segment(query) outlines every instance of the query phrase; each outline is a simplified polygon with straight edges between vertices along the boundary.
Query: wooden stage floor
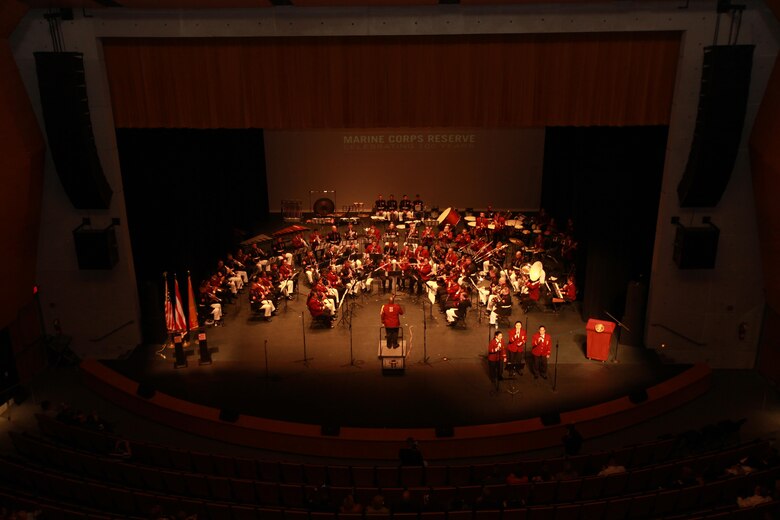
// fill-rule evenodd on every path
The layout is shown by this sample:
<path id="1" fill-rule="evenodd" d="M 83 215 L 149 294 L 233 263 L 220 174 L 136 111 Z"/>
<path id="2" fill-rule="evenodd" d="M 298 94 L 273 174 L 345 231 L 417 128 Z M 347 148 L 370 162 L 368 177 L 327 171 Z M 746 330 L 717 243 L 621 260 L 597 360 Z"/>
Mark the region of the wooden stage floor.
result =
<path id="1" fill-rule="evenodd" d="M 534 311 L 525 315 L 516 304 L 510 321 L 522 320 L 532 332 L 543 324 L 558 346 L 557 377 L 553 349 L 548 380 L 533 378 L 528 370 L 513 379 L 502 381 L 498 388 L 489 381 L 486 358 L 487 342 L 492 333 L 486 316 L 479 317 L 476 306 L 469 311 L 466 329 L 451 329 L 437 307 L 401 293 L 396 301 L 406 309 L 402 321 L 407 352 L 403 374 L 387 375 L 378 356 L 380 329 L 379 310 L 387 295 L 372 293 L 356 298 L 351 320 L 342 320 L 333 328 L 313 328 L 304 302 L 308 288 L 301 283 L 302 294 L 282 305 L 271 323 L 252 315 L 246 293 L 226 308 L 225 326 L 206 329 L 213 363 L 199 366 L 197 348 L 188 352 L 188 367 L 173 369 L 173 349 L 160 350 L 160 345 L 140 346 L 128 359 L 104 361 L 112 368 L 137 381 L 147 383 L 162 392 L 204 405 L 232 410 L 242 414 L 310 424 L 389 428 L 463 426 L 523 419 L 572 410 L 622 397 L 663 381 L 683 371 L 687 366 L 662 364 L 652 350 L 620 345 L 615 363 L 615 344 L 607 362 L 588 360 L 585 355 L 585 324 L 575 307 L 556 313 Z"/>

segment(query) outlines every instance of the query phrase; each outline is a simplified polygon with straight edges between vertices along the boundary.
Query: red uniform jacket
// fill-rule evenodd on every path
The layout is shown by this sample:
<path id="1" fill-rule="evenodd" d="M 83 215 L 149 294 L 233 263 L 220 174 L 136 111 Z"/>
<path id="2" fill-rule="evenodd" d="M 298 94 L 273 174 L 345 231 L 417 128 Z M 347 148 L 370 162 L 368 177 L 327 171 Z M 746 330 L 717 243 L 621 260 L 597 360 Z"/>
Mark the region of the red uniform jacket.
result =
<path id="1" fill-rule="evenodd" d="M 488 348 L 488 361 L 495 362 L 500 361 L 505 355 L 503 343 L 503 340 L 499 340 L 499 337 L 494 337 L 490 342 Z"/>
<path id="2" fill-rule="evenodd" d="M 517 352 L 522 351 L 527 338 L 525 329 L 523 328 L 518 331 L 516 328 L 512 328 L 508 334 L 509 339 L 508 350 L 513 352 Z"/>
<path id="3" fill-rule="evenodd" d="M 532 354 L 535 356 L 549 356 L 551 352 L 551 338 L 549 334 L 546 334 L 543 339 L 538 332 L 534 334 L 532 341 Z"/>
<path id="4" fill-rule="evenodd" d="M 381 318 L 383 325 L 387 328 L 396 328 L 400 327 L 400 317 L 404 312 L 402 307 L 398 304 L 392 303 L 394 304 L 386 304 L 381 307 Z"/>

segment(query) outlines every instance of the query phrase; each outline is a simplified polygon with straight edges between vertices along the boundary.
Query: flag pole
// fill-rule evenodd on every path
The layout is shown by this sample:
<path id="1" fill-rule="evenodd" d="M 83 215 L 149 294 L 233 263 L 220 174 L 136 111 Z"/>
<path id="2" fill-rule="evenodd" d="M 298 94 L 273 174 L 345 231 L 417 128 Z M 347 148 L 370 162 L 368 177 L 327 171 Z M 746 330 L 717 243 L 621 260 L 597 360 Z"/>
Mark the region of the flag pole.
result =
<path id="1" fill-rule="evenodd" d="M 169 324 L 172 319 L 169 319 L 169 315 L 172 310 L 170 303 L 170 296 L 169 292 L 167 272 L 163 272 L 163 277 L 165 294 L 164 305 L 164 317 L 166 325 L 166 341 L 163 343 L 161 348 L 155 353 L 165 359 L 167 359 L 165 351 L 172 342 L 172 336 Z"/>

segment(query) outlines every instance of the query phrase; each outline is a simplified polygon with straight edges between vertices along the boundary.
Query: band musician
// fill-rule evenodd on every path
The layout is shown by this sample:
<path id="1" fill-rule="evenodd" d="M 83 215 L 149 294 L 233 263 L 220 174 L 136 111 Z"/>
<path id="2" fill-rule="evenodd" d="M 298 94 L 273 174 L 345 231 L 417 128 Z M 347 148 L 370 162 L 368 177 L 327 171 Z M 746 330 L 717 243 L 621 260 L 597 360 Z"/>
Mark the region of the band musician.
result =
<path id="1" fill-rule="evenodd" d="M 382 305 L 380 312 L 380 317 L 382 324 L 386 330 L 386 341 L 387 347 L 393 349 L 399 347 L 398 340 L 398 331 L 400 327 L 400 317 L 404 312 L 403 307 L 395 303 L 394 296 L 390 296 L 387 304 Z"/>
<path id="2" fill-rule="evenodd" d="M 490 342 L 488 346 L 488 363 L 490 379 L 494 383 L 502 379 L 502 367 L 506 354 L 503 341 L 503 335 L 501 331 L 495 331 L 493 339 Z"/>
<path id="3" fill-rule="evenodd" d="M 550 336 L 546 334 L 546 328 L 542 324 L 532 338 L 532 361 L 531 369 L 535 380 L 540 374 L 542 378 L 547 379 L 548 360 L 551 353 L 552 340 Z"/>
<path id="4" fill-rule="evenodd" d="M 527 336 L 525 330 L 520 321 L 516 321 L 513 328 L 508 332 L 507 359 L 508 362 L 516 367 L 519 374 L 522 375 L 525 363 L 525 359 L 523 358 Z"/>

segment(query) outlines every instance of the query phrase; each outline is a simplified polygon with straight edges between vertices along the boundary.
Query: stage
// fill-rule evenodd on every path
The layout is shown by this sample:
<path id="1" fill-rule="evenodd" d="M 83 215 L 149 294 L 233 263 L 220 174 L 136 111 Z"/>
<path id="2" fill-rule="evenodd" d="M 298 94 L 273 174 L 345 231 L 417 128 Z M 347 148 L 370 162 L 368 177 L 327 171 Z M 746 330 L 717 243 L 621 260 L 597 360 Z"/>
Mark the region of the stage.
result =
<path id="1" fill-rule="evenodd" d="M 383 371 L 379 353 L 380 330 L 379 309 L 388 297 L 375 286 L 373 292 L 345 300 L 334 328 L 315 327 L 304 303 L 308 290 L 301 276 L 300 294 L 283 302 L 270 323 L 252 313 L 245 293 L 226 308 L 224 326 L 205 329 L 213 363 L 200 366 L 197 341 L 187 351 L 188 366 L 174 369 L 174 350 L 156 345 L 141 346 L 126 359 L 103 362 L 127 377 L 179 399 L 246 415 L 299 423 L 368 428 L 444 428 L 521 420 L 580 409 L 631 395 L 682 373 L 688 366 L 662 364 L 652 350 L 613 344 L 607 362 L 590 360 L 585 357 L 586 326 L 574 305 L 555 312 L 534 311 L 525 315 L 515 301 L 510 323 L 520 319 L 532 333 L 543 324 L 554 340 L 547 379 L 534 379 L 527 367 L 522 376 L 502 380 L 498 387 L 489 380 L 486 357 L 488 341 L 493 332 L 482 307 L 471 307 L 463 330 L 447 326 L 445 316 L 425 299 L 399 293 L 396 301 L 403 306 L 404 370 Z"/>

